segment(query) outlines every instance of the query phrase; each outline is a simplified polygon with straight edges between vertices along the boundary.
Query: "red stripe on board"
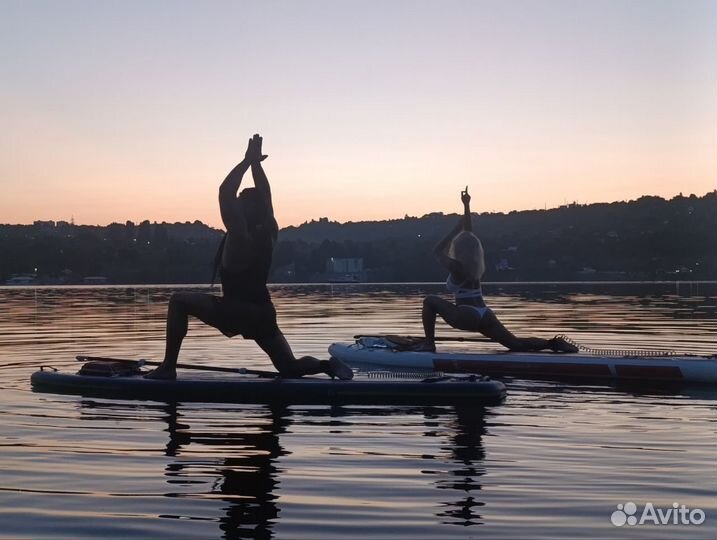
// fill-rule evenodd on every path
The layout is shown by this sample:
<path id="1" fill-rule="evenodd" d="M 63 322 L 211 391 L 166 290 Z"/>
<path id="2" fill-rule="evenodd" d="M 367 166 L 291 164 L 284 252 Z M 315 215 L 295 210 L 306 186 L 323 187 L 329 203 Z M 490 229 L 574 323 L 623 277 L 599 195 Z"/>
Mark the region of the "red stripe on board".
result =
<path id="1" fill-rule="evenodd" d="M 454 370 L 472 373 L 489 374 L 537 374 L 545 376 L 553 375 L 604 377 L 611 377 L 612 375 L 608 365 L 602 364 L 568 363 L 563 364 L 509 361 L 483 361 L 433 358 L 434 369 L 438 371 L 449 371 Z"/>
<path id="2" fill-rule="evenodd" d="M 633 378 L 665 379 L 668 380 L 680 380 L 684 378 L 679 366 L 651 366 L 629 365 L 616 365 L 616 370 L 618 377 Z"/>

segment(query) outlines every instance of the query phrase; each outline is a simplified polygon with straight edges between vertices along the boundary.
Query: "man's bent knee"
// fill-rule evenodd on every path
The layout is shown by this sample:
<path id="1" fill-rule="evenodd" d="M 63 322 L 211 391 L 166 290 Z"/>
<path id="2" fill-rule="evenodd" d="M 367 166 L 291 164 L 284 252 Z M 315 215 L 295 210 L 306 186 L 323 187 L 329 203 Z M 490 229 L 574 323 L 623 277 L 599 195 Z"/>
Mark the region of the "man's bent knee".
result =
<path id="1" fill-rule="evenodd" d="M 186 294 L 174 292 L 170 297 L 169 304 L 176 308 L 182 305 L 186 305 Z"/>

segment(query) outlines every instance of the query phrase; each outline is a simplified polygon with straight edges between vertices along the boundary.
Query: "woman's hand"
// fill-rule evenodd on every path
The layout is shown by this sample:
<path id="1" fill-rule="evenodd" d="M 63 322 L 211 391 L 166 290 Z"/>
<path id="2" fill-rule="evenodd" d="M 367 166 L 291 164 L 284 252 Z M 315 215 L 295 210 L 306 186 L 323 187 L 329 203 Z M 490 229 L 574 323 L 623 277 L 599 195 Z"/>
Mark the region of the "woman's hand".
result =
<path id="1" fill-rule="evenodd" d="M 467 185 L 465 191 L 461 191 L 461 201 L 463 202 L 464 206 L 468 206 L 470 204 L 471 198 L 469 194 L 468 193 L 468 187 Z"/>
<path id="2" fill-rule="evenodd" d="M 262 146 L 263 138 L 258 134 L 254 134 L 254 136 L 249 139 L 248 146 L 245 155 L 245 161 L 254 164 L 259 163 L 267 158 L 268 156 L 262 154 Z"/>

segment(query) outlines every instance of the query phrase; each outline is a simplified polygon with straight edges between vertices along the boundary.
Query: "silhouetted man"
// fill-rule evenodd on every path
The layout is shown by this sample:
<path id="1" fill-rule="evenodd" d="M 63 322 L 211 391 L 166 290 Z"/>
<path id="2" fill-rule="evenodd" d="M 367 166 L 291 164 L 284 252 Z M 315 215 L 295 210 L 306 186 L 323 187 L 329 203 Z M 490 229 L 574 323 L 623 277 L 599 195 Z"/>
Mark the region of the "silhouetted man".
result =
<path id="1" fill-rule="evenodd" d="M 266 352 L 281 375 L 288 377 L 299 377 L 322 372 L 341 379 L 351 379 L 353 374 L 350 368 L 337 359 L 319 360 L 310 356 L 295 358 L 289 345 L 277 325 L 275 310 L 266 284 L 272 259 L 273 248 L 278 236 L 278 226 L 274 216 L 269 183 L 261 163 L 267 156 L 262 154 L 262 138 L 256 133 L 249 141 L 245 157 L 229 174 L 219 188 L 219 205 L 226 232 L 219 249 L 216 262 L 221 280 L 223 292 L 222 297 L 201 293 L 174 293 L 170 299 L 167 317 L 166 350 L 162 364 L 145 376 L 151 378 L 172 379 L 176 377 L 176 364 L 183 339 L 186 335 L 190 315 L 219 330 L 228 337 L 240 335 L 247 339 L 252 339 Z M 255 187 L 243 189 L 237 196 L 244 174 L 251 167 Z"/>

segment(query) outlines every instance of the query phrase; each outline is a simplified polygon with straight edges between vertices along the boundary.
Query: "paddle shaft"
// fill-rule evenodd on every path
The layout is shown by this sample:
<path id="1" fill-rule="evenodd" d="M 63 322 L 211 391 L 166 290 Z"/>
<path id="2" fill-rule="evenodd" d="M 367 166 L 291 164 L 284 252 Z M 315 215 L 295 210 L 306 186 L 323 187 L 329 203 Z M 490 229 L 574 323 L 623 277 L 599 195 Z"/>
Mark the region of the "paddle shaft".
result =
<path id="1" fill-rule="evenodd" d="M 274 378 L 280 375 L 275 372 L 260 370 L 256 370 L 244 368 L 234 368 L 214 366 L 203 366 L 178 363 L 176 367 L 182 369 L 221 372 L 243 374 L 256 375 L 260 377 Z M 75 360 L 84 362 L 93 361 L 124 362 L 129 363 L 134 363 L 142 365 L 159 366 L 161 362 L 152 361 L 143 359 L 139 360 L 122 359 L 114 358 L 78 355 Z"/>
<path id="2" fill-rule="evenodd" d="M 492 342 L 494 341 L 486 337 L 480 338 L 472 338 L 456 336 L 437 336 L 433 339 L 436 341 L 451 342 Z M 377 337 L 382 338 L 396 336 L 396 334 L 378 334 L 370 335 L 362 334 L 360 335 L 354 335 L 354 339 L 358 339 L 366 337 Z M 425 336 L 401 336 L 399 337 L 414 339 L 425 339 Z"/>

